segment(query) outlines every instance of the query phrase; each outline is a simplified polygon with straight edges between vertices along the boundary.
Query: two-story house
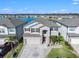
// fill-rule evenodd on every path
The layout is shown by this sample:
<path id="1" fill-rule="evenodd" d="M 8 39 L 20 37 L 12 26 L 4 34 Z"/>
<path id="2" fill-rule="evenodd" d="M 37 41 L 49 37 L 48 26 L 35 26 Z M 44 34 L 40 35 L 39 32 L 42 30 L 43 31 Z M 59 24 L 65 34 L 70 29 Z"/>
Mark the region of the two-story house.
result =
<path id="1" fill-rule="evenodd" d="M 48 45 L 49 43 L 49 39 L 50 41 L 49 37 L 52 35 L 58 35 L 59 31 L 57 30 L 61 27 L 55 23 L 57 22 L 41 19 L 42 18 L 38 18 L 38 19 L 32 21 L 26 24 L 23 29 L 24 29 L 24 36 L 23 34 L 24 42 L 25 46 L 27 44 L 31 45 L 32 44 L 41 45 L 39 44 L 44 44 Z"/>
<path id="2" fill-rule="evenodd" d="M 71 44 L 79 44 L 79 18 L 72 18 L 70 19 L 65 19 L 59 20 L 58 19 L 57 24 L 61 26 L 59 29 L 59 31 L 66 41 L 70 43 Z"/>
<path id="3" fill-rule="evenodd" d="M 19 20 L 17 20 L 13 18 L 1 18 L 0 21 L 0 44 L 4 44 L 5 43 L 5 39 L 6 39 L 10 36 L 16 36 L 17 39 L 20 39 L 22 37 L 23 33 L 23 26 L 26 22 Z"/>

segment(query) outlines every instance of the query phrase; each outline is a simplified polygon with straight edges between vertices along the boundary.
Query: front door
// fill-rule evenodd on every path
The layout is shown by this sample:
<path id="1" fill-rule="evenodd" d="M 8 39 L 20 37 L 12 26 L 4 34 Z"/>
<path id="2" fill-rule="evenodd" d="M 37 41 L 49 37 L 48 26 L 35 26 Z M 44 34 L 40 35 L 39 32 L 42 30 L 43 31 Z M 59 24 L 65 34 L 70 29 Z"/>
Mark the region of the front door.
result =
<path id="1" fill-rule="evenodd" d="M 47 33 L 47 30 L 43 30 L 42 35 L 43 33 L 43 35 Z"/>
<path id="2" fill-rule="evenodd" d="M 43 30 L 42 33 L 42 44 L 46 42 L 46 36 L 45 35 L 47 34 L 47 30 Z"/>

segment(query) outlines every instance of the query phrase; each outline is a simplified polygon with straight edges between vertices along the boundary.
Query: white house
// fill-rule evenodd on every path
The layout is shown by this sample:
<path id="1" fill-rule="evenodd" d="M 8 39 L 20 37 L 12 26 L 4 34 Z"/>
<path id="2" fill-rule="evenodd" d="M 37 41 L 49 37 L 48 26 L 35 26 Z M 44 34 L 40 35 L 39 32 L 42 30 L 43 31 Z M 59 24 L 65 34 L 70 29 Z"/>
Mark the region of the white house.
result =
<path id="1" fill-rule="evenodd" d="M 58 30 L 60 26 L 57 25 L 56 22 L 42 19 L 38 19 L 34 20 L 26 24 L 23 29 L 24 29 L 24 33 L 23 38 L 24 38 L 24 42 L 25 46 L 27 43 L 28 45 L 35 44 L 37 45 L 44 44 L 48 45 L 49 41 L 49 37 L 52 35 L 58 35 L 59 31 Z"/>
<path id="2" fill-rule="evenodd" d="M 60 32 L 63 37 L 64 35 L 64 39 L 71 44 L 79 44 L 79 18 L 72 18 L 70 19 L 65 19 L 59 20 L 58 19 L 57 24 L 61 26 L 59 29 L 59 33 Z"/>
<path id="3" fill-rule="evenodd" d="M 17 39 L 20 39 L 22 37 L 23 33 L 23 25 L 26 23 L 24 21 L 13 19 L 15 18 L 1 18 L 0 21 L 0 45 L 5 43 L 5 39 L 7 39 L 9 35 L 10 36 L 16 36 Z"/>

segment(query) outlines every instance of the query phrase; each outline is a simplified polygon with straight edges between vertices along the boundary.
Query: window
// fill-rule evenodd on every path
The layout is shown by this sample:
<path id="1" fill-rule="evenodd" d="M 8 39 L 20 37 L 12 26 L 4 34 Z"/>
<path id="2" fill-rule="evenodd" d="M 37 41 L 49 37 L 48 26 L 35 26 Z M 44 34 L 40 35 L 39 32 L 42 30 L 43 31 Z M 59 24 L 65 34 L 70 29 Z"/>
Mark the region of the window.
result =
<path id="1" fill-rule="evenodd" d="M 55 26 L 54 31 L 58 31 L 58 28 L 56 27 Z"/>
<path id="2" fill-rule="evenodd" d="M 75 31 L 75 28 L 69 28 L 69 31 Z"/>
<path id="3" fill-rule="evenodd" d="M 30 31 L 30 28 L 25 28 L 25 31 Z"/>
<path id="4" fill-rule="evenodd" d="M 10 28 L 9 31 L 10 32 L 14 32 L 14 28 Z"/>
<path id="5" fill-rule="evenodd" d="M 51 31 L 53 31 L 53 28 L 51 28 Z"/>
<path id="6" fill-rule="evenodd" d="M 0 28 L 0 33 L 5 33 L 5 29 Z"/>
<path id="7" fill-rule="evenodd" d="M 56 27 L 52 28 L 51 27 L 51 31 L 58 31 L 58 28 Z"/>
<path id="8" fill-rule="evenodd" d="M 35 28 L 31 28 L 31 32 L 35 32 Z"/>
<path id="9" fill-rule="evenodd" d="M 40 29 L 38 28 L 36 28 L 36 32 L 40 32 Z"/>

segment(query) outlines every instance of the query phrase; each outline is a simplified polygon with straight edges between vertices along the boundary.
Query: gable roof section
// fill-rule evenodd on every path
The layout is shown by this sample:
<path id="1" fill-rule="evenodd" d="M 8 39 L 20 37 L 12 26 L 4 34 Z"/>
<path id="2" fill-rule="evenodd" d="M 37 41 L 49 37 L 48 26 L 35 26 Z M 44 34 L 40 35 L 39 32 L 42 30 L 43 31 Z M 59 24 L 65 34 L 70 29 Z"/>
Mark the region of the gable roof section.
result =
<path id="1" fill-rule="evenodd" d="M 71 27 L 71 26 L 75 27 L 79 26 L 79 18 L 73 18 L 69 19 L 63 19 L 56 21 L 62 24 L 63 25 L 68 26 L 66 27 Z"/>
<path id="2" fill-rule="evenodd" d="M 3 26 L 5 25 L 7 27 L 15 27 L 24 23 L 25 23 L 25 22 L 21 20 L 17 20 L 14 18 L 4 18 L 0 20 L 0 25 L 4 25 Z"/>
<path id="3" fill-rule="evenodd" d="M 39 18 L 37 19 L 32 21 L 25 25 L 26 26 L 27 26 L 35 22 L 39 22 L 37 23 L 42 24 L 45 26 L 52 27 L 60 27 L 55 23 L 57 22 L 46 20 Z"/>

